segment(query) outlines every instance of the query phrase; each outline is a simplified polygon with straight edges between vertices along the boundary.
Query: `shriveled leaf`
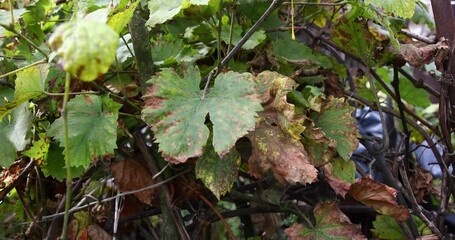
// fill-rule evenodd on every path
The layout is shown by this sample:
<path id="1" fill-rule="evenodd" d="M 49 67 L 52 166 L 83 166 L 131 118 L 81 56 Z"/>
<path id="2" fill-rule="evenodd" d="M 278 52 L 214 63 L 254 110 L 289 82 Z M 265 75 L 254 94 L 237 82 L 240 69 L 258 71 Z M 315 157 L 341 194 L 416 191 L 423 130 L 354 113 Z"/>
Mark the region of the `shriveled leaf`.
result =
<path id="1" fill-rule="evenodd" d="M 432 179 L 433 181 L 433 177 L 431 173 L 424 170 L 421 166 L 416 166 L 415 170 L 410 178 L 411 186 L 416 199 L 418 203 L 420 203 L 424 202 L 424 197 L 429 195 L 430 194 L 437 194 L 437 192 L 436 188 L 433 184 Z"/>
<path id="2" fill-rule="evenodd" d="M 231 72 L 219 74 L 215 80 L 214 87 L 209 89 L 207 94 L 203 99 L 203 91 L 199 87 L 201 79 L 198 69 L 190 66 L 184 73 L 182 79 L 173 69 L 164 69 L 150 81 L 153 85 L 148 92 L 146 105 L 142 112 L 143 117 L 153 130 L 163 156 L 169 161 L 176 163 L 185 162 L 188 158 L 200 156 L 209 136 L 209 130 L 205 124 L 207 113 L 213 125 L 213 145 L 216 152 L 221 157 L 228 152 L 238 139 L 254 128 L 257 116 L 256 112 L 262 110 L 258 97 L 254 92 L 254 82 L 250 81 L 251 74 L 242 74 Z"/>
<path id="3" fill-rule="evenodd" d="M 415 9 L 416 5 L 416 0 L 402 0 L 398 1 L 390 0 L 366 0 L 364 1 L 366 5 L 370 4 L 376 7 L 380 8 L 384 10 L 388 13 L 393 14 L 396 16 L 404 18 L 411 18 L 414 14 Z"/>
<path id="4" fill-rule="evenodd" d="M 108 21 L 107 24 L 113 28 L 115 32 L 119 33 L 120 34 L 121 32 L 126 26 L 130 21 L 136 8 L 140 2 L 141 1 L 137 1 L 133 3 L 128 7 L 128 8 L 111 16 Z"/>
<path id="5" fill-rule="evenodd" d="M 1 192 L 1 190 L 7 186 L 15 181 L 16 181 L 23 169 L 27 166 L 27 162 L 23 160 L 20 160 L 13 163 L 8 167 L 10 168 L 5 168 L 0 172 L 0 198 L 4 197 L 3 192 Z"/>
<path id="6" fill-rule="evenodd" d="M 86 20 L 81 20 L 76 22 L 69 22 L 61 24 L 50 37 L 49 42 L 50 46 L 56 51 L 57 55 L 61 56 L 61 62 L 65 71 L 77 76 L 84 81 L 93 81 L 100 75 L 106 73 L 115 59 L 119 35 L 111 27 L 104 23 Z"/>
<path id="7" fill-rule="evenodd" d="M 324 165 L 324 171 L 326 179 L 329 184 L 336 193 L 344 197 L 349 190 L 351 185 L 355 180 L 355 175 L 356 169 L 354 161 L 348 160 L 347 161 L 340 159 L 332 159 L 331 163 Z"/>
<path id="8" fill-rule="evenodd" d="M 13 162 L 14 162 L 17 156 L 17 151 L 22 151 L 26 146 L 29 142 L 30 138 L 29 134 L 32 124 L 33 117 L 28 107 L 28 103 L 24 103 L 14 109 L 9 116 L 3 118 L 3 120 L 0 124 L 0 166 L 7 167 Z"/>
<path id="9" fill-rule="evenodd" d="M 305 127 L 302 125 L 306 117 L 303 115 L 299 115 L 295 113 L 295 106 L 287 101 L 287 95 L 297 86 L 296 82 L 292 79 L 276 72 L 265 71 L 258 74 L 255 80 L 258 83 L 257 88 L 257 92 L 261 94 L 260 97 L 262 104 L 265 110 L 269 110 L 281 112 L 281 114 L 274 114 L 275 122 L 285 132 L 295 139 L 300 140 L 301 138 L 300 134 L 304 131 Z"/>
<path id="10" fill-rule="evenodd" d="M 400 53 L 401 57 L 414 67 L 419 68 L 427 64 L 434 58 L 438 70 L 443 70 L 443 62 L 447 59 L 449 48 L 447 40 L 443 39 L 435 44 L 431 44 L 420 46 L 413 44 L 402 44 L 401 46 Z"/>
<path id="11" fill-rule="evenodd" d="M 43 92 L 43 84 L 48 75 L 49 69 L 49 64 L 44 64 L 42 65 L 34 66 L 23 70 L 17 73 L 17 77 L 15 81 L 15 86 L 14 99 L 8 99 L 9 102 L 4 104 L 0 104 L 0 121 L 16 107 L 33 98 L 40 96 Z"/>
<path id="12" fill-rule="evenodd" d="M 112 173 L 115 180 L 118 184 L 122 192 L 137 190 L 151 185 L 155 183 L 150 174 L 145 167 L 136 160 L 132 159 L 127 159 L 117 162 L 113 163 L 111 166 Z M 152 201 L 158 197 L 157 193 L 159 189 L 155 188 L 135 193 L 134 194 L 140 201 L 148 205 L 152 203 Z"/>
<path id="13" fill-rule="evenodd" d="M 39 166 L 43 165 L 46 161 L 50 144 L 50 139 L 46 138 L 45 134 L 43 133 L 44 134 L 39 134 L 40 138 L 38 141 L 33 142 L 33 146 L 28 150 L 23 152 L 23 155 L 27 156 L 34 160 L 38 166 Z"/>
<path id="14" fill-rule="evenodd" d="M 150 13 L 149 18 L 146 24 L 148 26 L 152 28 L 157 24 L 160 24 L 165 22 L 171 19 L 177 14 L 179 13 L 182 8 L 182 6 L 184 2 L 184 0 L 171 0 L 173 1 L 165 0 L 154 0 L 148 2 L 148 6 Z"/>
<path id="15" fill-rule="evenodd" d="M 371 229 L 372 233 L 377 237 L 381 239 L 393 240 L 397 240 L 406 239 L 406 237 L 403 232 L 402 228 L 400 226 L 396 221 L 396 220 L 389 216 L 385 215 L 378 215 L 375 221 L 373 221 L 373 229 Z"/>
<path id="16" fill-rule="evenodd" d="M 317 169 L 311 163 L 311 161 L 301 142 L 291 137 L 285 133 L 277 126 L 273 126 L 273 119 L 267 119 L 261 121 L 253 132 L 249 133 L 247 137 L 250 139 L 252 146 L 252 154 L 248 161 L 250 174 L 258 178 L 263 177 L 265 173 L 269 170 L 273 172 L 278 181 L 285 183 L 287 182 L 293 184 L 297 183 L 306 184 L 316 181 L 317 177 Z"/>
<path id="17" fill-rule="evenodd" d="M 314 228 L 308 228 L 301 224 L 295 223 L 284 231 L 289 237 L 290 240 L 319 240 L 332 239 L 347 240 L 356 239 L 354 240 L 366 239 L 366 237 L 361 234 L 360 226 L 351 223 L 349 219 L 338 207 L 337 203 L 333 202 L 329 203 L 318 203 L 313 211 L 316 222 Z"/>
<path id="18" fill-rule="evenodd" d="M 221 158 L 218 155 L 215 151 L 211 143 L 207 144 L 201 157 L 197 160 L 196 165 L 196 177 L 202 180 L 204 184 L 218 199 L 232 188 L 233 183 L 235 182 L 238 176 L 238 171 L 240 164 L 240 156 L 236 149 L 232 147 L 231 151 Z M 211 138 L 209 138 L 210 143 Z"/>
<path id="19" fill-rule="evenodd" d="M 336 149 L 338 153 L 344 160 L 348 160 L 353 152 L 357 149 L 359 143 L 358 138 L 359 134 L 355 120 L 351 115 L 354 110 L 355 109 L 345 102 L 343 98 L 334 98 L 330 96 L 326 104 L 318 115 L 313 118 L 317 127 L 321 128 L 327 137 L 336 141 Z"/>
<path id="20" fill-rule="evenodd" d="M 396 199 L 397 190 L 394 189 L 384 184 L 375 181 L 369 178 L 360 178 L 362 179 L 357 179 L 355 183 L 351 185 L 351 187 L 348 193 L 355 199 L 360 202 L 368 206 L 373 207 L 377 211 L 382 214 L 387 215 L 392 217 L 398 221 L 403 221 L 407 220 L 410 216 L 408 209 L 404 207 L 397 204 Z"/>
<path id="21" fill-rule="evenodd" d="M 101 96 L 91 95 L 79 95 L 72 99 L 68 103 L 68 123 L 69 151 L 71 158 L 71 166 L 89 166 L 91 162 L 101 156 L 109 154 L 114 154 L 114 149 L 116 149 L 118 111 L 122 105 L 114 102 L 106 95 Z M 48 135 L 60 141 L 60 146 L 64 147 L 63 118 L 59 117 L 51 126 L 48 131 Z"/>

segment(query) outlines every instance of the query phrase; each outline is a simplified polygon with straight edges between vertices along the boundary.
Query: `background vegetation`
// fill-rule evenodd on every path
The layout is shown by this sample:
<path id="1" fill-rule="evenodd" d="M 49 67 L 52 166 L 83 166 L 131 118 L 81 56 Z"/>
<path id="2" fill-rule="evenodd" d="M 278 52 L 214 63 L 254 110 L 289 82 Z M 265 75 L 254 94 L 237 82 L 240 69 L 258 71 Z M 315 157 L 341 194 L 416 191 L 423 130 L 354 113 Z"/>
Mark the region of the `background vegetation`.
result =
<path id="1" fill-rule="evenodd" d="M 23 1 L 0 1 L 0 165 L 3 169 L 0 178 L 0 237 L 7 239 L 285 239 L 440 239 L 450 235 L 445 221 L 453 210 L 453 135 L 455 107 L 452 48 L 455 28 L 449 1 L 433 1 L 434 20 L 424 2 L 411 0 L 391 1 L 365 0 L 329 1 L 323 0 L 299 1 L 225 0 L 55 1 L 51 0 Z M 379 136 L 359 131 L 357 121 L 376 111 L 380 113 Z M 430 155 L 422 166 L 415 153 L 421 147 Z M 420 36 L 411 31 L 416 26 L 426 29 Z M 365 151 L 357 151 L 360 142 Z"/>

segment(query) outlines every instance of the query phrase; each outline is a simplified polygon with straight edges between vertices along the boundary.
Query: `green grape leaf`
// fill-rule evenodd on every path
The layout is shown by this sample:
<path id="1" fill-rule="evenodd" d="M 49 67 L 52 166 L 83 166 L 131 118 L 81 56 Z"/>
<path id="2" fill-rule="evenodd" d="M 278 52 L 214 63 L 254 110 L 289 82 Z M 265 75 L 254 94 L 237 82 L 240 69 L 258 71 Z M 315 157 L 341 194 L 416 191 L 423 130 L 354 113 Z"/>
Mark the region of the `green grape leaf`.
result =
<path id="1" fill-rule="evenodd" d="M 154 0 L 148 2 L 148 6 L 150 13 L 148 21 L 147 20 L 146 25 L 152 28 L 157 24 L 160 24 L 165 22 L 171 19 L 176 15 L 179 13 L 182 8 L 184 1 L 185 0 L 171 0 L 173 1 L 165 0 Z"/>
<path id="2" fill-rule="evenodd" d="M 47 156 L 50 144 L 50 139 L 46 138 L 45 133 L 40 133 L 42 134 L 39 134 L 40 139 L 37 141 L 33 142 L 33 146 L 29 149 L 28 150 L 23 152 L 23 155 L 27 156 L 31 158 L 35 161 L 38 166 L 42 166 L 46 161 L 47 160 Z"/>
<path id="3" fill-rule="evenodd" d="M 118 33 L 120 34 L 121 32 L 126 26 L 130 21 L 136 8 L 140 2 L 141 1 L 137 1 L 133 3 L 128 7 L 128 8 L 123 11 L 116 13 L 110 17 L 107 23 L 110 26 Z"/>
<path id="4" fill-rule="evenodd" d="M 12 110 L 11 114 L 6 117 L 4 117 L 2 122 L 0 122 L 0 166 L 6 167 L 10 165 L 14 161 L 17 156 L 16 152 L 24 150 L 30 139 L 28 135 L 31 128 L 33 117 L 28 107 L 28 102 L 22 104 Z"/>
<path id="5" fill-rule="evenodd" d="M 44 65 L 35 66 L 25 69 L 17 73 L 17 77 L 15 81 L 15 88 L 14 99 L 3 105 L 0 105 L 0 121 L 9 113 L 16 107 L 33 98 L 37 97 L 43 93 L 42 91 L 44 82 L 47 77 L 49 70 L 49 64 L 42 64 Z"/>
<path id="6" fill-rule="evenodd" d="M 321 128 L 314 127 L 314 123 L 313 123 L 306 127 L 303 133 L 304 137 L 302 141 L 310 157 L 314 159 L 315 163 L 319 165 L 323 165 L 329 162 L 331 158 L 335 155 L 336 151 L 336 141 L 330 138 L 323 132 Z"/>
<path id="7" fill-rule="evenodd" d="M 252 78 L 251 74 L 241 74 L 232 72 L 222 73 L 216 77 L 214 87 L 209 89 L 205 97 L 200 87 L 201 78 L 198 68 L 190 66 L 184 71 L 182 79 L 173 69 L 162 69 L 158 76 L 153 77 L 149 82 L 153 84 L 146 95 L 147 100 L 142 115 L 148 125 L 152 127 L 162 155 L 169 161 L 176 163 L 185 162 L 188 158 L 200 156 L 209 136 L 209 130 L 205 124 L 207 114 L 209 114 L 210 120 L 213 124 L 213 145 L 215 150 L 221 157 L 228 152 L 238 139 L 254 128 L 257 117 L 257 112 L 262 110 L 258 97 L 254 92 L 255 84 L 248 78 Z"/>
<path id="8" fill-rule="evenodd" d="M 69 151 L 71 159 L 71 166 L 82 166 L 87 167 L 94 160 L 98 157 L 109 154 L 113 154 L 116 148 L 118 111 L 122 105 L 114 102 L 106 95 L 101 96 L 91 95 L 79 95 L 68 102 L 68 123 Z M 64 147 L 63 118 L 59 117 L 50 127 L 47 134 L 51 136 L 60 141 L 60 146 Z"/>
<path id="9" fill-rule="evenodd" d="M 325 175 L 325 178 L 334 191 L 344 197 L 349 190 L 352 183 L 354 183 L 356 170 L 355 162 L 350 160 L 345 160 L 336 158 L 332 158 L 330 163 L 324 165 L 323 167 Z"/>
<path id="10" fill-rule="evenodd" d="M 50 37 L 49 42 L 50 46 L 56 51 L 57 55 L 61 56 L 61 60 L 64 70 L 79 77 L 82 81 L 93 81 L 101 74 L 105 74 L 115 59 L 116 51 L 118 43 L 118 34 L 110 27 L 107 24 L 95 21 L 83 20 L 76 22 L 69 22 L 61 24 Z"/>
<path id="11" fill-rule="evenodd" d="M 204 150 L 204 152 L 201 157 L 197 160 L 195 169 L 197 178 L 201 179 L 204 184 L 218 199 L 232 188 L 233 183 L 235 182 L 238 176 L 238 171 L 240 164 L 240 156 L 234 147 L 224 156 L 220 158 L 213 147 L 211 143 L 212 137 L 209 137 L 209 141 Z"/>
<path id="12" fill-rule="evenodd" d="M 49 146 L 46 161 L 41 168 L 45 176 L 51 176 L 60 181 L 63 181 L 66 177 L 66 169 L 64 157 L 63 152 L 64 149 L 56 144 L 51 142 Z M 71 165 L 71 174 L 73 178 L 78 178 L 84 173 L 85 167 L 81 166 L 76 167 Z"/>
<path id="13" fill-rule="evenodd" d="M 370 4 L 374 6 L 382 9 L 389 13 L 395 14 L 397 16 L 404 18 L 411 18 L 413 17 L 416 5 L 416 0 L 402 0 L 398 1 L 392 0 L 366 0 L 363 2 L 367 5 Z"/>
<path id="14" fill-rule="evenodd" d="M 395 219 L 389 216 L 385 215 L 378 215 L 375 221 L 373 221 L 373 229 L 371 229 L 372 233 L 377 237 L 381 239 L 393 240 L 397 240 L 406 239 L 406 237 L 403 233 L 402 229 Z"/>
<path id="15" fill-rule="evenodd" d="M 359 143 L 358 138 L 359 134 L 355 120 L 351 115 L 354 110 L 354 108 L 345 103 L 343 98 L 334 98 L 330 96 L 326 103 L 326 104 L 318 115 L 313 117 L 315 124 L 315 126 L 321 128 L 327 137 L 336 141 L 336 149 L 338 153 L 344 160 L 348 160 L 350 156 L 357 148 Z"/>
<path id="16" fill-rule="evenodd" d="M 354 240 L 367 239 L 362 235 L 360 226 L 351 223 L 348 217 L 338 208 L 338 204 L 336 202 L 324 203 L 319 202 L 313 210 L 315 221 L 314 227 L 307 227 L 299 223 L 295 223 L 290 227 L 285 230 L 285 232 L 289 237 L 289 239 L 310 240 L 322 240 L 326 239 L 349 240 Z"/>
<path id="17" fill-rule="evenodd" d="M 278 181 L 284 184 L 287 182 L 293 184 L 297 183 L 306 184 L 316 181 L 317 177 L 317 169 L 311 163 L 312 161 L 300 141 L 293 138 L 279 127 L 277 121 L 279 113 L 273 113 L 265 112 L 261 114 L 263 118 L 254 131 L 250 132 L 247 136 L 250 140 L 252 145 L 252 153 L 248 161 L 249 169 L 250 174 L 259 178 L 263 177 L 268 170 L 272 171 Z"/>
<path id="18" fill-rule="evenodd" d="M 273 47 L 272 51 L 273 55 L 283 59 L 288 62 L 297 65 L 307 65 L 307 62 L 310 61 L 314 64 L 323 68 L 331 70 L 332 72 L 340 74 L 340 76 L 345 76 L 345 68 L 335 60 L 319 52 L 315 51 L 311 48 L 305 44 L 291 39 L 289 33 L 281 38 L 273 43 Z"/>
<path id="19" fill-rule="evenodd" d="M 264 30 L 260 30 L 255 32 L 254 32 L 252 36 L 248 39 L 242 47 L 243 49 L 248 50 L 254 49 L 257 46 L 263 42 L 266 38 L 265 32 Z"/>

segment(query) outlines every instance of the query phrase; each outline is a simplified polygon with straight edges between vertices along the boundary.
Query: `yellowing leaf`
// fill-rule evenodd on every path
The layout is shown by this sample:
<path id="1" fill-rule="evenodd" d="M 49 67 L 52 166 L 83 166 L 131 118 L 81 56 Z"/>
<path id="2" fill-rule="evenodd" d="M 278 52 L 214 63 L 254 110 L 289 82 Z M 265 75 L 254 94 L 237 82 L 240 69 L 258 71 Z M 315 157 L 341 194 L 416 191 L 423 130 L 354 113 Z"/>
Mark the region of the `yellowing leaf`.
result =
<path id="1" fill-rule="evenodd" d="M 107 24 L 95 21 L 83 20 L 76 22 L 70 22 L 61 24 L 50 37 L 49 42 L 50 45 L 62 59 L 61 60 L 64 70 L 79 77 L 82 81 L 93 81 L 101 74 L 106 73 L 114 60 L 118 43 L 118 34 L 110 27 Z"/>
<path id="2" fill-rule="evenodd" d="M 314 182 L 317 178 L 317 170 L 311 163 L 311 161 L 301 142 L 291 137 L 282 131 L 271 118 L 267 118 L 259 123 L 256 129 L 247 136 L 251 140 L 252 148 L 252 155 L 248 161 L 250 174 L 256 177 L 263 177 L 265 173 L 269 170 L 273 172 L 278 181 L 285 183 L 287 182 L 293 184 L 297 183 L 306 184 Z"/>
<path id="3" fill-rule="evenodd" d="M 116 143 L 117 137 L 117 125 L 118 111 L 122 105 L 114 102 L 106 95 L 102 96 L 90 95 L 79 95 L 69 101 L 67 106 L 68 112 L 69 150 L 71 158 L 71 166 L 82 166 L 87 167 L 94 160 L 100 156 L 112 154 L 117 147 Z M 56 139 L 60 141 L 60 146 L 64 147 L 63 118 L 61 117 L 52 124 L 48 131 L 48 135 L 52 136 Z"/>
<path id="4" fill-rule="evenodd" d="M 17 73 L 17 77 L 15 81 L 15 86 L 14 99 L 4 105 L 0 106 L 0 121 L 16 107 L 33 98 L 37 97 L 43 93 L 42 90 L 43 89 L 42 85 L 47 77 L 49 69 L 49 64 L 44 64 L 42 65 L 34 66 L 23 70 Z"/>
<path id="5" fill-rule="evenodd" d="M 218 199 L 232 188 L 233 183 L 236 181 L 238 175 L 238 171 L 240 164 L 240 156 L 238 152 L 233 147 L 231 151 L 221 158 L 217 155 L 212 145 L 210 143 L 206 145 L 204 152 L 201 157 L 197 160 L 196 165 L 196 177 L 201 179 L 205 186 L 212 191 L 212 192 Z M 209 137 L 209 142 L 211 139 Z"/>
<path id="6" fill-rule="evenodd" d="M 45 134 L 39 134 L 40 138 L 39 140 L 34 142 L 32 147 L 28 150 L 23 152 L 23 155 L 27 156 L 31 158 L 35 161 L 37 165 L 41 166 L 42 165 L 46 162 L 48 152 L 50 144 L 50 139 L 46 138 Z"/>
<path id="7" fill-rule="evenodd" d="M 350 240 L 355 240 L 366 239 L 366 237 L 361 234 L 360 226 L 351 223 L 349 219 L 338 207 L 337 203 L 333 202 L 329 203 L 318 203 L 313 211 L 316 223 L 313 228 L 309 228 L 301 224 L 295 223 L 284 231 L 289 237 L 290 240 L 323 240 L 327 239 Z"/>
<path id="8" fill-rule="evenodd" d="M 392 0 L 366 0 L 364 1 L 366 5 L 370 4 L 374 6 L 375 7 L 381 8 L 386 11 L 386 12 L 395 14 L 397 16 L 405 18 L 411 18 L 414 14 L 415 9 L 416 5 L 416 0 L 398 0 L 400 1 Z"/>
<path id="9" fill-rule="evenodd" d="M 257 116 L 256 112 L 262 110 L 258 97 L 254 91 L 254 82 L 250 81 L 251 74 L 241 74 L 232 72 L 222 73 L 215 79 L 214 87 L 209 89 L 207 95 L 203 98 L 203 91 L 199 88 L 201 79 L 198 69 L 190 66 L 183 74 L 183 79 L 173 69 L 164 69 L 149 82 L 153 84 L 146 95 L 147 101 L 142 113 L 143 117 L 153 130 L 163 156 L 169 161 L 176 163 L 185 162 L 188 158 L 200 156 L 209 136 L 209 129 L 205 124 L 207 113 L 213 125 L 213 145 L 216 152 L 221 157 L 228 152 L 238 139 L 254 128 Z"/>
<path id="10" fill-rule="evenodd" d="M 133 3 L 128 7 L 128 8 L 111 16 L 108 21 L 107 24 L 113 28 L 116 32 L 120 34 L 123 29 L 130 21 L 133 15 L 136 8 L 140 2 L 141 1 L 137 1 Z"/>

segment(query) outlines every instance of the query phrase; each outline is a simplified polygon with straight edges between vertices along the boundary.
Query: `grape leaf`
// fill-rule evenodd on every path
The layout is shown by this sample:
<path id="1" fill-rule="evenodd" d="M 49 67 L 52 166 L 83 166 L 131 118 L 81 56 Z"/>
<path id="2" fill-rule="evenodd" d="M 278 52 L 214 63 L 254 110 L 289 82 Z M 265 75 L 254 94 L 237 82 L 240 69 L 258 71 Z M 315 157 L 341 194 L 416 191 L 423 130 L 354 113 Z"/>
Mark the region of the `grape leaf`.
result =
<path id="1" fill-rule="evenodd" d="M 17 73 L 17 77 L 15 81 L 15 88 L 14 99 L 9 99 L 9 102 L 3 105 L 0 105 L 0 123 L 2 119 L 16 107 L 33 98 L 37 97 L 43 93 L 43 84 L 47 76 L 49 69 L 49 64 L 42 64 L 44 65 L 35 66 L 25 69 Z"/>
<path id="2" fill-rule="evenodd" d="M 255 130 L 247 135 L 251 142 L 252 146 L 252 153 L 248 162 L 250 174 L 258 178 L 263 177 L 265 173 L 269 170 L 273 172 L 277 180 L 284 184 L 287 182 L 293 184 L 298 183 L 305 184 L 314 182 L 317 178 L 317 170 L 311 163 L 312 161 L 305 150 L 301 142 L 293 138 L 282 130 L 276 123 L 276 117 L 270 117 L 266 118 L 262 113 L 263 119 L 258 125 Z M 280 113 L 276 113 L 278 116 Z"/>
<path id="3" fill-rule="evenodd" d="M 153 0 L 155 1 L 150 1 L 148 2 L 148 6 L 150 13 L 148 21 L 147 20 L 146 25 L 152 28 L 157 24 L 160 24 L 165 22 L 171 19 L 177 14 L 179 13 L 182 8 L 182 6 L 184 2 L 184 0 L 171 0 L 173 1 L 165 0 Z"/>
<path id="4" fill-rule="evenodd" d="M 17 151 L 22 151 L 26 146 L 29 142 L 30 138 L 28 134 L 31 128 L 33 117 L 28 107 L 28 103 L 24 103 L 14 109 L 8 117 L 4 117 L 3 121 L 0 124 L 0 166 L 6 167 L 10 165 L 14 161 L 17 156 Z"/>
<path id="5" fill-rule="evenodd" d="M 396 220 L 389 216 L 385 215 L 377 215 L 375 221 L 373 221 L 373 227 L 375 228 L 371 229 L 371 230 L 375 236 L 381 239 L 396 240 L 406 239 L 406 237 L 403 233 L 402 229 L 398 223 L 397 224 Z"/>
<path id="6" fill-rule="evenodd" d="M 116 13 L 110 17 L 107 23 L 110 26 L 118 33 L 120 34 L 123 29 L 130 21 L 136 8 L 140 2 L 141 1 L 137 1 L 133 3 L 128 7 L 128 8 L 123 11 Z"/>
<path id="7" fill-rule="evenodd" d="M 108 154 L 113 154 L 116 147 L 117 131 L 117 125 L 118 111 L 122 105 L 114 102 L 106 95 L 101 96 L 91 95 L 79 95 L 68 102 L 68 120 L 69 150 L 71 158 L 71 166 L 82 166 L 87 167 L 95 158 Z M 56 139 L 60 141 L 60 146 L 64 147 L 63 118 L 59 117 L 51 126 L 48 131 L 48 135 L 52 136 Z"/>
<path id="8" fill-rule="evenodd" d="M 348 240 L 352 239 L 356 240 L 365 239 L 367 238 L 361 234 L 360 226 L 351 223 L 349 219 L 338 207 L 337 202 L 323 203 L 318 203 L 313 211 L 316 222 L 314 228 L 309 228 L 301 224 L 295 223 L 290 227 L 285 230 L 285 232 L 289 237 L 290 240 L 322 240 L 327 239 Z"/>
<path id="9" fill-rule="evenodd" d="M 336 141 L 336 149 L 338 153 L 344 160 L 348 160 L 353 152 L 357 149 L 359 142 L 357 138 L 359 135 L 355 119 L 351 115 L 354 110 L 354 108 L 345 103 L 343 98 L 333 98 L 331 95 L 319 114 L 313 118 L 316 126 L 322 129 L 326 136 Z"/>
<path id="10" fill-rule="evenodd" d="M 147 98 L 146 105 L 142 112 L 143 118 L 152 127 L 162 155 L 169 161 L 176 163 L 184 163 L 188 158 L 200 156 L 209 136 L 209 130 L 205 124 L 207 113 L 210 117 L 210 120 L 213 124 L 213 145 L 215 150 L 221 157 L 228 152 L 238 139 L 254 128 L 257 116 L 256 112 L 262 110 L 258 97 L 254 91 L 255 83 L 248 79 L 253 76 L 247 73 L 241 74 L 232 72 L 222 73 L 216 77 L 214 87 L 208 90 L 207 96 L 203 97 L 203 92 L 199 87 L 201 78 L 197 67 L 189 67 L 183 74 L 183 80 L 173 69 L 165 69 L 148 82 L 154 84 L 145 96 Z"/>
<path id="11" fill-rule="evenodd" d="M 110 27 L 107 24 L 95 21 L 84 20 L 80 20 L 76 22 L 68 22 L 60 25 L 51 36 L 49 40 L 50 45 L 62 59 L 61 60 L 65 71 L 78 76 L 82 81 L 92 81 L 96 79 L 98 75 L 106 73 L 115 59 L 116 51 L 118 43 L 118 34 Z"/>
<path id="12" fill-rule="evenodd" d="M 59 181 L 63 181 L 66 177 L 66 169 L 64 157 L 62 153 L 64 149 L 60 147 L 55 143 L 51 142 L 48 149 L 46 161 L 41 168 L 45 176 L 51 176 Z M 71 166 L 71 174 L 73 178 L 77 178 L 81 176 L 84 172 L 85 168 L 82 166 L 74 167 L 76 166 Z"/>
<path id="13" fill-rule="evenodd" d="M 405 18 L 411 18 L 414 14 L 415 9 L 416 5 L 416 0 L 402 0 L 398 1 L 392 0 L 366 0 L 363 2 L 367 5 L 370 4 L 374 6 L 382 9 L 389 13 L 393 13 L 397 16 Z"/>
<path id="14" fill-rule="evenodd" d="M 357 179 L 355 183 L 351 185 L 351 187 L 348 193 L 355 199 L 360 202 L 368 206 L 372 207 L 381 214 L 388 215 L 399 221 L 403 221 L 407 220 L 410 216 L 408 209 L 404 207 L 397 204 L 396 199 L 397 190 L 387 186 L 387 185 L 377 182 L 369 178 L 363 177 L 365 178 Z"/>
<path id="15" fill-rule="evenodd" d="M 50 144 L 50 139 L 46 138 L 45 133 L 40 133 L 39 135 L 40 139 L 37 141 L 33 142 L 33 146 L 29 149 L 28 150 L 23 152 L 23 155 L 27 156 L 31 158 L 35 161 L 38 166 L 42 166 L 46 161 Z"/>
<path id="16" fill-rule="evenodd" d="M 349 190 L 351 185 L 355 181 L 355 177 L 356 167 L 354 161 L 348 160 L 347 161 L 342 159 L 332 158 L 330 163 L 323 166 L 324 173 L 327 181 L 334 191 L 344 197 Z"/>
<path id="17" fill-rule="evenodd" d="M 215 151 L 211 143 L 211 137 L 209 137 L 209 142 L 206 146 L 202 155 L 196 162 L 196 177 L 202 180 L 205 186 L 212 191 L 212 192 L 218 199 L 232 188 L 233 183 L 235 182 L 238 176 L 238 171 L 240 164 L 240 156 L 234 147 L 224 156 L 220 158 Z"/>
<path id="18" fill-rule="evenodd" d="M 11 23 L 11 18 L 10 11 L 0 9 L 0 23 L 6 25 L 12 24 Z M 14 19 L 18 19 L 22 14 L 26 12 L 26 9 L 24 8 L 20 8 L 22 9 L 16 9 L 12 10 L 13 12 Z M 6 34 L 5 35 L 6 31 L 3 27 L 0 27 L 0 37 L 4 37 Z"/>

